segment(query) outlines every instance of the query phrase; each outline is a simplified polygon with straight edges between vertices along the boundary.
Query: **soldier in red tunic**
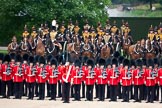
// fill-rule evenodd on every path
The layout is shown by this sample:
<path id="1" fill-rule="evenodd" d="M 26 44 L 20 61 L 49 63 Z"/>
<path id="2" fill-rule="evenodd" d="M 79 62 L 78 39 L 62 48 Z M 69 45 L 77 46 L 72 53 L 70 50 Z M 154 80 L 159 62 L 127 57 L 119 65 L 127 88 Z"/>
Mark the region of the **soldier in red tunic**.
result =
<path id="1" fill-rule="evenodd" d="M 70 86 L 72 74 L 72 70 L 73 66 L 70 64 L 71 58 L 70 60 L 70 55 L 68 54 L 65 55 L 66 61 L 65 66 L 62 72 L 62 83 L 63 89 L 62 93 L 63 91 L 63 96 L 64 102 L 62 103 L 69 103 L 69 98 L 70 90 Z"/>
<path id="2" fill-rule="evenodd" d="M 53 55 L 52 54 L 48 54 L 46 58 L 47 64 L 46 63 L 45 67 L 47 71 L 47 74 L 49 74 L 49 71 L 48 71 L 51 66 L 51 60 L 53 57 Z M 46 81 L 47 87 L 47 97 L 50 97 L 51 91 L 50 90 L 50 86 L 48 81 Z"/>
<path id="3" fill-rule="evenodd" d="M 74 101 L 80 101 L 80 93 L 81 85 L 83 74 L 83 72 L 81 68 L 81 62 L 78 58 L 77 61 L 76 59 L 74 63 L 75 65 L 75 66 L 72 73 L 72 81 L 74 82 L 72 82 L 74 86 L 74 94 L 75 92 L 74 97 Z"/>
<path id="4" fill-rule="evenodd" d="M 47 74 L 47 70 L 45 68 L 45 58 L 43 56 L 39 57 L 39 59 L 40 66 L 37 70 L 38 72 L 37 81 L 39 89 L 39 96 L 38 100 L 44 100 L 45 96 L 45 84 L 47 77 L 46 72 Z"/>
<path id="5" fill-rule="evenodd" d="M 142 98 L 142 94 L 144 81 L 144 71 L 142 69 L 142 60 L 138 59 L 136 61 L 136 66 L 137 66 L 133 74 L 133 78 L 134 90 L 134 97 L 135 101 L 133 102 L 141 102 Z"/>
<path id="6" fill-rule="evenodd" d="M 22 63 L 23 61 L 22 66 L 24 69 L 23 82 L 23 96 L 27 96 L 27 84 L 25 78 L 26 80 L 26 68 L 28 65 L 28 59 L 29 55 L 28 54 L 24 54 L 23 56 L 23 60 Z"/>
<path id="7" fill-rule="evenodd" d="M 161 89 L 161 97 L 160 95 L 161 99 L 160 103 L 162 103 L 162 59 L 160 59 L 160 69 L 158 71 L 158 82 Z"/>
<path id="8" fill-rule="evenodd" d="M 146 100 L 147 96 L 147 91 L 146 93 L 147 89 L 145 83 L 145 78 L 144 80 L 143 89 L 141 93 L 142 97 L 142 100 Z M 142 61 L 142 70 L 144 74 L 145 75 L 147 68 L 147 63 L 146 59 L 143 58 Z"/>
<path id="9" fill-rule="evenodd" d="M 111 69 L 111 58 L 108 58 L 106 61 L 106 70 L 108 74 Z M 106 99 L 110 98 L 110 82 L 108 77 L 107 86 L 107 92 Z"/>
<path id="10" fill-rule="evenodd" d="M 108 76 L 110 87 L 110 101 L 115 101 L 116 103 L 117 99 L 117 89 L 118 85 L 119 71 L 117 65 L 118 67 L 118 62 L 116 58 L 113 58 L 111 62 L 112 66 L 111 70 L 109 71 Z"/>
<path id="11" fill-rule="evenodd" d="M 129 102 L 129 98 L 130 94 L 129 96 L 130 91 L 130 87 L 132 82 L 132 74 L 130 70 L 129 69 L 129 63 L 130 63 L 128 59 L 124 59 L 123 62 L 124 69 L 121 71 L 121 76 L 120 74 L 122 85 L 122 89 L 123 97 L 123 101 L 121 102 Z"/>
<path id="12" fill-rule="evenodd" d="M 88 59 L 87 62 L 88 69 L 85 71 L 85 76 L 86 90 L 86 97 L 87 101 L 93 101 L 93 91 L 95 80 L 95 74 L 96 76 L 94 69 L 93 70 L 94 65 L 94 61 L 90 59 Z"/>
<path id="13" fill-rule="evenodd" d="M 50 97 L 52 97 L 48 100 L 56 100 L 56 92 L 57 88 L 58 76 L 58 71 L 57 66 L 58 64 L 56 59 L 55 58 L 51 59 L 50 63 L 51 61 L 51 68 L 50 66 L 48 70 L 47 70 L 49 74 L 48 81 L 50 88 L 50 92 L 51 90 Z"/>
<path id="14" fill-rule="evenodd" d="M 20 55 L 16 55 L 16 64 L 13 68 L 13 75 L 14 89 L 15 99 L 21 99 L 23 94 L 23 84 L 24 76 L 23 78 L 24 74 L 24 69 L 21 64 L 22 60 L 21 56 Z"/>
<path id="15" fill-rule="evenodd" d="M 105 60 L 105 59 L 100 58 L 99 61 L 99 66 L 100 66 L 99 70 L 96 70 L 96 75 L 98 87 L 98 89 L 99 101 L 104 101 L 105 99 L 105 85 L 107 84 L 108 80 L 108 74 L 105 68 L 106 61 Z"/>
<path id="16" fill-rule="evenodd" d="M 152 59 L 149 59 L 147 60 L 148 68 L 145 73 L 145 77 L 147 92 L 147 102 L 145 103 L 149 103 L 149 102 L 153 103 L 154 99 L 155 85 L 156 74 L 153 68 L 154 68 L 154 63 Z"/>
<path id="17" fill-rule="evenodd" d="M 29 92 L 28 97 L 28 101 L 29 99 L 33 100 L 34 96 L 34 87 L 36 79 L 36 75 L 37 71 L 36 67 L 34 65 L 34 57 L 32 56 L 31 55 L 28 59 L 29 66 L 26 68 L 26 80 L 28 87 L 28 94 Z"/>
<path id="18" fill-rule="evenodd" d="M 2 79 L 2 66 L 4 54 L 2 53 L 0 53 L 0 88 L 2 84 L 1 77 Z M 2 95 L 1 88 L 0 90 L 0 95 Z"/>
<path id="19" fill-rule="evenodd" d="M 99 98 L 99 92 L 98 87 L 99 89 L 97 79 L 97 75 L 100 69 L 100 67 L 98 61 L 94 64 L 96 64 L 94 68 L 95 74 L 96 72 L 96 78 L 95 83 L 94 87 L 95 85 L 95 95 L 94 99 Z"/>
<path id="20" fill-rule="evenodd" d="M 3 97 L 1 98 L 7 98 L 5 97 L 10 98 L 11 94 L 11 88 L 12 74 L 12 69 L 9 63 L 11 59 L 9 55 L 5 55 L 4 58 L 1 71 L 2 73 L 1 72 L 2 78 L 2 95 Z M 6 85 L 7 87 L 7 95 L 6 92 Z"/>

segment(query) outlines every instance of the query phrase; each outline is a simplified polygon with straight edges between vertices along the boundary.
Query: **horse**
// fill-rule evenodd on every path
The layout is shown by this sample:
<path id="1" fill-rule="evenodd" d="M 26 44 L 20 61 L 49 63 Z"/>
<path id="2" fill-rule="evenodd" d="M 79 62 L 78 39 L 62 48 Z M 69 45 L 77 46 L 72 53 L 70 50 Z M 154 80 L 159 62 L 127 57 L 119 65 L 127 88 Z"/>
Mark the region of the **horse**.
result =
<path id="1" fill-rule="evenodd" d="M 131 45 L 131 39 L 130 41 L 129 37 L 123 37 L 122 43 L 122 47 L 124 55 L 127 57 L 129 56 L 129 48 Z"/>
<path id="2" fill-rule="evenodd" d="M 111 53 L 110 54 L 111 50 L 107 44 L 105 45 L 101 48 L 100 57 L 106 59 L 110 57 Z"/>
<path id="3" fill-rule="evenodd" d="M 52 54 L 55 58 L 55 56 L 59 55 L 60 51 L 62 48 L 61 44 L 56 41 L 52 42 L 53 41 L 49 38 L 46 38 L 46 47 L 45 48 L 46 54 Z"/>
<path id="4" fill-rule="evenodd" d="M 22 42 L 21 42 L 19 47 L 20 49 L 20 55 L 23 56 L 25 54 L 30 54 L 30 48 L 29 43 L 27 38 L 24 38 Z"/>
<path id="5" fill-rule="evenodd" d="M 28 42 L 29 42 L 30 50 L 31 54 L 34 55 L 36 54 L 36 50 L 37 42 L 38 37 L 34 38 L 33 37 L 29 37 Z"/>
<path id="6" fill-rule="evenodd" d="M 128 49 L 128 53 L 130 57 L 130 59 L 131 59 L 135 60 L 141 58 L 142 56 L 143 55 L 139 52 L 140 53 L 136 53 L 134 52 L 135 46 L 136 45 L 131 45 L 131 47 L 130 45 Z"/>
<path id="7" fill-rule="evenodd" d="M 151 59 L 156 57 L 155 50 L 153 46 L 151 41 L 148 39 L 147 38 L 145 45 L 146 43 L 145 47 L 146 45 L 146 51 L 144 52 L 144 56 L 146 59 L 150 59 L 151 57 Z"/>
<path id="8" fill-rule="evenodd" d="M 7 49 L 9 54 L 12 53 L 16 53 L 14 54 L 18 53 L 18 47 L 19 47 L 17 43 L 17 38 L 14 36 L 13 35 L 12 42 L 8 45 L 8 49 Z"/>
<path id="9" fill-rule="evenodd" d="M 36 55 L 44 56 L 45 54 L 45 45 L 43 43 L 41 38 L 39 37 L 38 37 L 36 49 L 36 53 L 35 51 Z"/>
<path id="10" fill-rule="evenodd" d="M 67 49 L 66 49 L 68 53 L 69 53 L 72 58 L 79 59 L 80 55 L 80 44 L 79 35 L 74 34 L 72 37 L 73 37 L 72 40 L 73 42 L 72 43 L 68 43 L 67 45 Z"/>

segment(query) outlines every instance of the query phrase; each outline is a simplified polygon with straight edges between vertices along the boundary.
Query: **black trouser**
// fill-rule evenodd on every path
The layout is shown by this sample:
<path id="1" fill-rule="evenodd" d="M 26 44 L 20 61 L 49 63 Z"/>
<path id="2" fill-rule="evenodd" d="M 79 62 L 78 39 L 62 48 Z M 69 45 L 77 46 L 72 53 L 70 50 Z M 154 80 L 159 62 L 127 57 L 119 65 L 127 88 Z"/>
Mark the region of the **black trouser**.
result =
<path id="1" fill-rule="evenodd" d="M 95 97 L 96 95 L 95 99 L 96 98 L 100 97 L 97 95 L 99 95 L 99 91 L 98 88 L 99 90 L 98 85 L 99 84 L 95 83 Z"/>
<path id="2" fill-rule="evenodd" d="M 63 92 L 63 98 L 65 102 L 69 102 L 69 98 L 70 90 L 70 82 L 66 83 L 64 81 L 63 86 L 63 90 L 64 94 Z"/>
<path id="3" fill-rule="evenodd" d="M 23 82 L 23 95 L 26 96 L 27 96 L 27 84 L 25 80 Z"/>
<path id="4" fill-rule="evenodd" d="M 123 90 L 122 89 L 123 97 L 123 101 L 125 101 L 129 102 L 129 98 L 130 86 L 122 86 Z"/>
<path id="5" fill-rule="evenodd" d="M 142 93 L 142 100 L 146 100 L 147 98 L 147 88 L 145 84 L 143 84 L 143 89 L 141 95 Z"/>
<path id="6" fill-rule="evenodd" d="M 155 88 L 154 93 L 155 91 L 154 96 L 154 100 L 157 101 L 159 100 L 159 85 L 157 84 L 156 83 Z"/>
<path id="7" fill-rule="evenodd" d="M 62 84 L 59 79 L 58 84 L 58 97 L 62 97 L 62 91 L 61 86 L 62 88 Z"/>
<path id="8" fill-rule="evenodd" d="M 105 99 L 105 84 L 98 84 L 98 93 L 99 99 L 100 101 L 104 101 Z"/>
<path id="9" fill-rule="evenodd" d="M 117 92 L 117 96 L 118 94 L 119 99 L 122 99 L 122 89 L 121 91 L 122 88 L 120 83 L 118 83 Z"/>
<path id="10" fill-rule="evenodd" d="M 56 94 L 57 88 L 57 84 L 50 84 L 50 88 L 51 94 L 50 93 L 51 99 L 56 99 Z"/>
<path id="11" fill-rule="evenodd" d="M 2 96 L 4 97 L 8 96 L 6 97 L 10 97 L 11 95 L 11 80 L 7 81 L 2 81 L 2 87 L 1 85 L 2 89 L 1 88 L 2 91 Z M 7 96 L 6 93 L 6 85 L 7 87 Z"/>
<path id="12" fill-rule="evenodd" d="M 143 85 L 134 85 L 134 99 L 137 101 L 141 101 L 143 96 L 142 93 L 143 89 Z"/>
<path id="13" fill-rule="evenodd" d="M 39 87 L 37 81 L 35 84 L 35 92 L 36 98 L 39 94 Z"/>
<path id="14" fill-rule="evenodd" d="M 14 83 L 12 79 L 11 81 L 11 96 L 14 96 L 14 91 L 15 93 L 14 88 Z"/>
<path id="15" fill-rule="evenodd" d="M 28 94 L 29 92 L 28 97 L 29 99 L 33 99 L 34 97 L 34 87 L 35 83 L 27 83 L 28 87 Z"/>
<path id="16" fill-rule="evenodd" d="M 117 89 L 118 85 L 110 85 L 110 97 L 111 101 L 116 101 L 117 99 Z"/>
<path id="17" fill-rule="evenodd" d="M 2 82 L 0 78 L 0 95 L 2 95 Z"/>
<path id="18" fill-rule="evenodd" d="M 82 83 L 82 98 L 85 98 L 85 84 L 83 80 Z"/>
<path id="19" fill-rule="evenodd" d="M 147 102 L 153 102 L 154 98 L 154 88 L 156 87 L 152 86 L 146 86 L 147 88 Z"/>
<path id="20" fill-rule="evenodd" d="M 134 99 L 134 95 L 133 91 L 134 87 L 132 84 L 130 87 L 130 93 L 131 99 Z"/>
<path id="21" fill-rule="evenodd" d="M 76 100 L 80 100 L 80 94 L 81 84 L 74 84 L 74 91 L 75 95 L 74 93 L 74 99 Z"/>
<path id="22" fill-rule="evenodd" d="M 86 85 L 86 97 L 88 101 L 93 101 L 93 89 L 94 85 Z"/>
<path id="23" fill-rule="evenodd" d="M 14 82 L 15 98 L 17 99 L 21 99 L 21 98 L 23 94 L 23 82 Z"/>
<path id="24" fill-rule="evenodd" d="M 162 86 L 160 86 L 161 90 L 161 103 L 162 101 Z"/>
<path id="25" fill-rule="evenodd" d="M 72 83 L 71 88 L 71 98 L 75 97 L 74 96 L 74 85 Z"/>
<path id="26" fill-rule="evenodd" d="M 46 82 L 47 86 L 47 97 L 50 97 L 51 92 L 50 85 L 48 82 Z"/>
<path id="27" fill-rule="evenodd" d="M 45 97 L 45 83 L 38 83 L 39 89 L 39 99 L 44 99 Z"/>
<path id="28" fill-rule="evenodd" d="M 111 85 L 107 84 L 107 96 L 106 97 L 107 99 L 110 98 L 110 86 Z"/>

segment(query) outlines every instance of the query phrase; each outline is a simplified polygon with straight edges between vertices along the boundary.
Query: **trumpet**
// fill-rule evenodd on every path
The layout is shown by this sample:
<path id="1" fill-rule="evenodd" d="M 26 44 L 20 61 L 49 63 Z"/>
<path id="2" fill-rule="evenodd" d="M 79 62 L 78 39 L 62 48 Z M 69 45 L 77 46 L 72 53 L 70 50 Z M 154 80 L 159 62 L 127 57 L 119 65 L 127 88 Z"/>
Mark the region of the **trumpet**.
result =
<path id="1" fill-rule="evenodd" d="M 10 68 L 10 64 L 8 64 L 6 71 L 6 75 L 10 75 L 12 71 L 11 66 Z"/>

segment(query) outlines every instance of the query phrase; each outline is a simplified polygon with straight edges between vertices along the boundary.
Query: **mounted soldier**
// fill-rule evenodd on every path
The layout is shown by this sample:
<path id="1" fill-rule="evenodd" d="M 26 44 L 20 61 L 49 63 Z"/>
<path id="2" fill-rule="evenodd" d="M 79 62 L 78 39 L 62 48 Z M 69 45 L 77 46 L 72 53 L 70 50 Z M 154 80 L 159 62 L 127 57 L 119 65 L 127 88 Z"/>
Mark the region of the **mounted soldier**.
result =
<path id="1" fill-rule="evenodd" d="M 122 24 L 120 28 L 121 35 L 124 35 L 124 33 L 126 26 L 124 20 L 122 20 Z"/>
<path id="2" fill-rule="evenodd" d="M 111 26 L 110 23 L 109 19 L 107 19 L 105 29 L 105 31 L 110 31 Z"/>
<path id="3" fill-rule="evenodd" d="M 85 21 L 85 25 L 83 27 L 84 31 L 86 29 L 89 31 L 91 27 L 89 24 L 87 18 Z"/>
<path id="4" fill-rule="evenodd" d="M 8 53 L 17 53 L 18 49 L 18 45 L 16 36 L 13 36 L 12 41 L 8 46 Z"/>
<path id="5" fill-rule="evenodd" d="M 70 18 L 68 26 L 68 30 L 69 28 L 71 35 L 73 32 L 74 26 L 72 22 L 71 18 Z"/>
<path id="6" fill-rule="evenodd" d="M 154 33 L 153 26 L 151 25 L 149 29 L 148 38 L 152 41 L 155 34 Z"/>
<path id="7" fill-rule="evenodd" d="M 119 35 L 119 29 L 117 28 L 116 21 L 114 21 L 114 23 L 112 27 L 110 28 L 110 32 L 113 33 L 115 34 L 113 35 Z"/>
<path id="8" fill-rule="evenodd" d="M 29 34 L 28 30 L 27 25 L 25 25 L 23 34 L 22 35 L 22 40 L 25 38 L 29 38 Z"/>

